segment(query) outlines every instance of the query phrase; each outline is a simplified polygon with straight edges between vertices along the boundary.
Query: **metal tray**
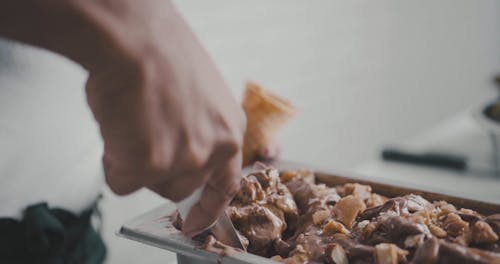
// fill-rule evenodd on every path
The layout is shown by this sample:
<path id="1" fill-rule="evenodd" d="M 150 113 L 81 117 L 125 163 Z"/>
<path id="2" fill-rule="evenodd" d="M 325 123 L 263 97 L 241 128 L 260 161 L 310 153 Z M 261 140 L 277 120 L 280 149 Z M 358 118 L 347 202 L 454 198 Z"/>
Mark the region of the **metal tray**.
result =
<path id="1" fill-rule="evenodd" d="M 123 225 L 117 233 L 120 236 L 146 244 L 168 250 L 177 253 L 179 262 L 186 263 L 195 263 L 197 259 L 199 263 L 276 263 L 278 262 L 249 253 L 236 253 L 229 256 L 221 256 L 217 254 L 200 249 L 201 243 L 187 238 L 180 233 L 172 224 L 169 217 L 176 209 L 174 203 L 169 202 L 141 215 Z M 457 206 L 472 209 L 484 214 L 489 214 L 500 213 L 500 204 L 496 204 L 462 198 L 448 190 L 442 190 L 436 189 L 425 191 L 419 188 L 409 188 L 400 183 L 390 182 L 386 179 L 381 179 L 351 174 L 353 173 L 324 173 L 309 166 L 291 162 L 281 162 L 272 164 L 276 168 L 281 170 L 292 169 L 313 169 L 316 173 L 316 180 L 320 183 L 324 183 L 331 186 L 350 182 L 354 182 L 371 185 L 374 192 L 391 197 L 403 195 L 411 193 L 418 194 L 431 201 L 440 200 L 445 200 Z M 352 176 L 339 176 L 341 175 L 350 175 Z"/>

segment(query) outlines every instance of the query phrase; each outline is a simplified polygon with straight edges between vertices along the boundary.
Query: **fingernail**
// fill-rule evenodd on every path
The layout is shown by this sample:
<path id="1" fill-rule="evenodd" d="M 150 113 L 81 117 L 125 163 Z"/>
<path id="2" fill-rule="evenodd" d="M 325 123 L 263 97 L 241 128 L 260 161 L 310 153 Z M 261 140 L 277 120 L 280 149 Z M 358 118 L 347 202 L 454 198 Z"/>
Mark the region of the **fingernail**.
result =
<path id="1" fill-rule="evenodd" d="M 203 232 L 204 230 L 202 228 L 198 227 L 192 227 L 188 226 L 185 228 L 184 226 L 182 230 L 183 234 L 191 238 Z"/>
<path id="2" fill-rule="evenodd" d="M 202 232 L 204 227 L 192 220 L 194 218 L 188 217 L 191 215 L 188 215 L 188 216 L 186 219 L 182 228 L 182 232 L 187 236 L 191 238 L 198 234 Z M 192 214 L 192 212 L 189 213 Z"/>
<path id="3" fill-rule="evenodd" d="M 203 232 L 192 232 L 191 233 L 187 233 L 183 234 L 190 238 L 192 238 L 201 233 Z"/>

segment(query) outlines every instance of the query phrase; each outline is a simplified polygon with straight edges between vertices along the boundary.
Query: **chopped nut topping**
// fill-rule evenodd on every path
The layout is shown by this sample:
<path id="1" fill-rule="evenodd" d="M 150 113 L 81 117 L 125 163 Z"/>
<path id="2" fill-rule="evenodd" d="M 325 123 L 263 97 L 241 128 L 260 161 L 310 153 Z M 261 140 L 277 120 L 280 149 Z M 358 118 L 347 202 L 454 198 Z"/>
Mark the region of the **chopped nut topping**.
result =
<path id="1" fill-rule="evenodd" d="M 271 259 L 287 264 L 302 264 L 310 262 L 306 254 L 304 253 L 295 253 L 297 254 L 293 254 L 291 257 L 285 258 L 280 257 L 282 256 L 275 256 L 271 258 Z"/>
<path id="2" fill-rule="evenodd" d="M 455 243 L 466 247 L 467 246 L 469 245 L 471 240 L 471 236 L 470 236 L 469 232 L 464 232 L 464 233 L 456 237 L 451 237 L 450 240 L 451 241 Z"/>
<path id="3" fill-rule="evenodd" d="M 281 172 L 279 177 L 280 177 L 282 183 L 285 183 L 289 181 L 294 179 L 298 174 L 296 172 L 290 171 L 284 171 L 282 172 Z"/>
<path id="4" fill-rule="evenodd" d="M 449 234 L 453 236 L 458 236 L 464 233 L 467 228 L 469 227 L 469 223 L 462 220 L 458 214 L 454 213 L 449 213 L 444 219 L 443 223 L 443 227 L 447 232 Z"/>
<path id="5" fill-rule="evenodd" d="M 363 232 L 363 236 L 366 237 L 370 237 L 372 234 L 377 228 L 377 223 L 371 222 L 364 227 Z"/>
<path id="6" fill-rule="evenodd" d="M 405 239 L 404 244 L 405 248 L 416 248 L 420 246 L 423 242 L 425 235 L 423 234 L 419 234 L 415 235 L 409 236 Z"/>
<path id="7" fill-rule="evenodd" d="M 387 198 L 381 195 L 380 195 L 373 193 L 365 200 L 366 207 L 369 208 L 382 205 L 383 204 L 387 201 Z"/>
<path id="8" fill-rule="evenodd" d="M 437 212 L 437 217 L 445 216 L 449 214 L 450 213 L 456 212 L 456 210 L 455 206 L 444 201 L 438 201 L 440 202 L 435 202 L 434 205 L 436 206 Z"/>
<path id="9" fill-rule="evenodd" d="M 284 260 L 281 256 L 277 255 L 273 256 L 269 259 L 279 262 L 283 262 Z"/>
<path id="10" fill-rule="evenodd" d="M 358 222 L 357 227 L 361 229 L 363 229 L 371 222 L 368 220 L 364 220 L 360 222 Z"/>
<path id="11" fill-rule="evenodd" d="M 336 221 L 332 220 L 331 219 L 328 223 L 323 226 L 323 232 L 326 234 L 333 234 L 337 233 L 348 234 L 349 232 L 349 230 L 345 228 L 342 224 Z"/>
<path id="12" fill-rule="evenodd" d="M 411 194 L 388 198 L 372 192 L 370 186 L 353 183 L 331 186 L 316 182 L 315 174 L 306 170 L 280 172 L 262 164 L 261 169 L 248 175 L 241 180 L 241 187 L 226 211 L 242 239 L 248 240 L 248 252 L 273 259 L 284 263 L 295 264 L 326 262 L 327 263 L 373 263 L 384 264 L 407 263 L 500 263 L 500 254 L 498 254 L 500 231 L 500 214 L 484 215 L 470 209 L 458 208 L 444 201 L 430 202 L 420 195 Z"/>
<path id="13" fill-rule="evenodd" d="M 309 182 L 314 182 L 315 176 L 313 172 L 309 170 L 298 170 L 296 171 L 284 171 L 280 172 L 279 177 L 282 183 L 285 183 L 295 179 L 303 179 Z"/>
<path id="14" fill-rule="evenodd" d="M 438 226 L 433 224 L 429 224 L 428 227 L 431 233 L 435 236 L 439 238 L 443 238 L 447 236 L 447 232 L 445 230 Z"/>
<path id="15" fill-rule="evenodd" d="M 459 213 L 472 215 L 476 216 L 481 217 L 481 215 L 475 211 L 470 209 L 462 208 L 458 210 Z"/>
<path id="16" fill-rule="evenodd" d="M 405 259 L 409 252 L 405 250 L 400 249 L 400 248 L 393 244 L 387 243 L 382 243 L 375 246 L 374 256 L 375 258 L 376 264 L 396 264 L 401 260 Z"/>
<path id="17" fill-rule="evenodd" d="M 343 197 L 350 195 L 352 195 L 361 199 L 364 200 L 370 197 L 372 191 L 371 186 L 359 184 L 357 183 L 348 183 L 338 188 L 337 187 L 337 192 Z"/>
<path id="18" fill-rule="evenodd" d="M 337 202 L 334 207 L 334 211 L 336 215 L 338 220 L 343 223 L 346 227 L 351 228 L 354 221 L 358 215 L 360 213 L 366 209 L 364 202 L 359 198 L 352 195 L 348 195 Z"/>
<path id="19" fill-rule="evenodd" d="M 297 247 L 291 252 L 291 256 L 287 258 L 281 260 L 281 262 L 288 264 L 302 264 L 310 262 L 306 251 L 302 245 L 297 245 Z"/>
<path id="20" fill-rule="evenodd" d="M 497 234 L 494 232 L 489 224 L 483 221 L 477 221 L 472 227 L 471 229 L 472 233 L 472 241 L 479 244 L 482 243 L 491 243 L 495 242 L 499 239 Z"/>
<path id="21" fill-rule="evenodd" d="M 426 217 L 422 214 L 420 214 L 416 213 L 416 214 L 410 216 L 409 219 L 410 219 L 414 222 L 418 224 L 426 224 L 426 222 L 428 222 Z M 421 210 L 420 212 L 422 212 Z"/>
<path id="22" fill-rule="evenodd" d="M 329 217 L 330 215 L 330 211 L 328 210 L 321 210 L 314 212 L 312 216 L 313 222 L 315 225 L 319 224 Z"/>
<path id="23" fill-rule="evenodd" d="M 334 243 L 335 244 L 331 244 L 326 247 L 326 255 L 327 263 L 336 264 L 349 264 L 348 259 L 345 251 L 341 245 Z"/>
<path id="24" fill-rule="evenodd" d="M 411 214 L 412 221 L 413 220 L 420 224 L 428 224 L 432 222 L 432 215 L 430 211 L 426 209 L 415 212 L 412 216 Z"/>
<path id="25" fill-rule="evenodd" d="M 249 177 L 242 178 L 242 179 L 240 183 L 240 189 L 237 194 L 236 193 L 235 199 L 245 204 L 250 204 L 256 201 L 262 200 L 265 198 L 265 194 L 259 181 L 253 176 Z"/>

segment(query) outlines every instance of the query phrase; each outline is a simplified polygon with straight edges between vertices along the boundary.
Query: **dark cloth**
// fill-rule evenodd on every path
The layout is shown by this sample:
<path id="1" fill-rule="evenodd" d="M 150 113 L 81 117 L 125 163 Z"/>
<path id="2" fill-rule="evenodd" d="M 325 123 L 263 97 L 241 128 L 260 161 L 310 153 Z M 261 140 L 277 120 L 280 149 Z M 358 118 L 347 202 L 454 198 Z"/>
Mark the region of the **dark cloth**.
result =
<path id="1" fill-rule="evenodd" d="M 106 255 L 106 248 L 102 239 L 99 233 L 92 225 L 93 216 L 98 212 L 96 205 L 80 214 L 76 215 L 63 209 L 53 209 L 48 207 L 46 203 L 41 203 L 27 207 L 23 215 L 23 219 L 19 220 L 8 218 L 0 218 L 0 263 L 13 264 L 29 263 L 52 264 L 98 264 L 103 263 Z"/>

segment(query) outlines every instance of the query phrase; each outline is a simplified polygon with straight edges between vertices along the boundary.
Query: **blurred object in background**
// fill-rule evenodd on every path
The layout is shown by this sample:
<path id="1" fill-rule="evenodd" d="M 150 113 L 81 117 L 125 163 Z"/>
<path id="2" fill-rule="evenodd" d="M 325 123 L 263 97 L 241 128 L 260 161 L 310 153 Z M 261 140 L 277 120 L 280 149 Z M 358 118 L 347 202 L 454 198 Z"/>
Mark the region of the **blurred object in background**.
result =
<path id="1" fill-rule="evenodd" d="M 455 127 L 454 131 L 449 130 L 451 137 L 445 136 L 437 137 L 440 142 L 436 142 L 420 149 L 401 147 L 387 147 L 383 149 L 381 155 L 383 160 L 446 169 L 450 169 L 466 175 L 483 176 L 488 176 L 500 179 L 500 99 L 488 100 L 470 108 L 462 118 L 462 122 L 468 125 L 463 125 Z M 493 81 L 500 90 L 500 76 L 496 76 Z M 463 133 L 463 138 L 454 141 L 450 141 L 455 135 Z M 453 145 L 454 150 L 448 149 Z M 475 148 L 471 148 L 472 144 Z"/>
<path id="2" fill-rule="evenodd" d="M 484 115 L 495 121 L 500 123 L 500 75 L 497 75 L 493 80 L 496 85 L 497 90 L 499 94 L 497 97 L 498 98 L 495 102 L 488 105 L 484 108 Z"/>
<path id="3" fill-rule="evenodd" d="M 500 92 L 500 74 L 496 76 L 494 80 L 495 83 L 499 92 Z"/>
<path id="4" fill-rule="evenodd" d="M 247 117 L 247 125 L 244 138 L 243 155 L 243 166 L 249 165 L 255 161 L 264 161 L 275 158 L 279 151 L 276 135 L 279 131 L 296 113 L 296 109 L 287 101 L 274 94 L 267 90 L 252 82 L 247 82 L 242 105 Z"/>
<path id="5" fill-rule="evenodd" d="M 327 0 L 307 1 L 293 0 L 261 1 L 240 1 L 216 0 L 205 2 L 185 0 L 175 1 L 179 8 L 214 58 L 236 96 L 243 93 L 242 81 L 252 79 L 272 88 L 273 92 L 293 102 L 300 112 L 281 133 L 282 157 L 288 160 L 299 160 L 325 168 L 349 169 L 378 155 L 381 146 L 386 143 L 411 139 L 469 106 L 496 95 L 491 79 L 500 70 L 500 0 L 473 1 L 464 0 L 422 1 L 400 1 L 394 0 L 372 1 L 361 0 L 347 1 Z M 303 142 L 306 134 L 308 143 Z"/>
<path id="6" fill-rule="evenodd" d="M 491 159 L 493 164 L 496 177 L 500 180 L 500 98 L 498 95 L 497 98 L 494 102 L 485 104 L 476 109 L 474 113 L 476 120 L 482 129 L 484 129 L 488 135 L 491 144 L 492 154 Z M 498 74 L 494 79 L 495 84 L 497 85 L 497 89 L 500 89 L 500 77 Z"/>

